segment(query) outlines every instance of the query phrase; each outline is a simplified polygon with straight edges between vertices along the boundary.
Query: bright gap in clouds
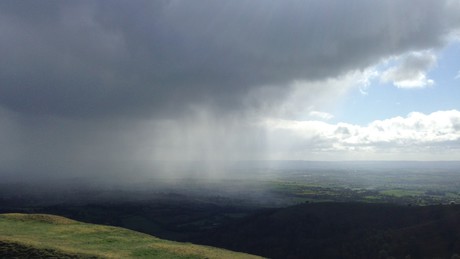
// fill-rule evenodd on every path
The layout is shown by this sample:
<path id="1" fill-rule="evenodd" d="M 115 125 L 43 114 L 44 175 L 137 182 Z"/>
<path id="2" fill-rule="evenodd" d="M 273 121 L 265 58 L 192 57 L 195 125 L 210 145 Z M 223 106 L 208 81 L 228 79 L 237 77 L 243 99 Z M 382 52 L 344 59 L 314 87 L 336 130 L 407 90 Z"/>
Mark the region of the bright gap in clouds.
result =
<path id="1" fill-rule="evenodd" d="M 405 159 L 421 160 L 426 159 L 436 159 L 457 160 L 460 153 L 460 111 L 456 110 L 440 111 L 429 114 L 414 112 L 404 117 L 397 117 L 374 121 L 365 126 L 361 126 L 347 123 L 339 123 L 333 124 L 321 121 L 303 121 L 268 119 L 262 123 L 269 129 L 271 140 L 270 147 L 274 150 L 272 159 L 289 159 L 289 157 L 297 159 L 318 159 L 322 160 L 349 159 L 392 160 L 400 160 L 402 155 Z"/>
<path id="2" fill-rule="evenodd" d="M 286 159 L 290 158 L 312 160 L 358 159 L 385 160 L 457 160 L 460 156 L 460 101 L 460 89 L 457 81 L 448 75 L 459 65 L 457 58 L 460 54 L 459 41 L 454 41 L 444 48 L 436 50 L 427 50 L 405 53 L 385 60 L 360 72 L 355 72 L 336 79 L 321 82 L 324 86 L 341 85 L 347 90 L 335 97 L 334 105 L 319 103 L 311 107 L 307 117 L 298 116 L 297 119 L 269 118 L 262 122 L 269 130 L 271 159 Z"/>
<path id="3" fill-rule="evenodd" d="M 331 111 L 335 116 L 334 122 L 346 122 L 363 126 L 377 119 L 381 120 L 399 116 L 405 116 L 412 112 L 420 112 L 426 114 L 446 110 L 460 110 L 460 88 L 458 84 L 458 79 L 454 79 L 459 67 L 460 46 L 459 41 L 454 40 L 442 48 L 407 53 L 384 60 L 371 68 L 372 76 L 364 77 L 369 79 L 366 88 L 359 87 L 351 88 L 338 104 L 335 111 Z M 390 75 L 398 74 L 400 82 L 416 82 L 420 87 L 402 88 L 396 85 L 397 81 L 389 80 Z M 417 83 L 417 78 L 422 79 Z M 415 75 L 411 80 L 411 75 Z M 412 61 L 408 62 L 409 57 Z"/>

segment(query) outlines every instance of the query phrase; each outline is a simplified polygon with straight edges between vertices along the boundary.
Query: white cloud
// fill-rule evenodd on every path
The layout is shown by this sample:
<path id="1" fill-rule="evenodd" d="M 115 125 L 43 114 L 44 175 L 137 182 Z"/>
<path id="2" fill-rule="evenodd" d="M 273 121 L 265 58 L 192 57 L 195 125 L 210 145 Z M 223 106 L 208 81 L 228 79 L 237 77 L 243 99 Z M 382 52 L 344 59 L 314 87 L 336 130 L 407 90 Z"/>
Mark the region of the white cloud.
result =
<path id="1" fill-rule="evenodd" d="M 326 112 L 316 111 L 310 111 L 309 114 L 309 116 L 317 118 L 324 120 L 329 120 L 335 117 L 331 114 Z"/>
<path id="2" fill-rule="evenodd" d="M 447 158 L 460 153 L 460 111 L 454 110 L 448 111 L 439 111 L 428 114 L 413 112 L 404 117 L 396 117 L 384 120 L 376 120 L 366 126 L 362 126 L 345 123 L 332 124 L 319 121 L 266 120 L 265 124 L 271 136 L 273 150 L 280 149 L 288 157 L 293 157 L 300 159 L 307 159 L 312 154 L 338 154 L 342 156 L 360 156 L 377 160 L 381 154 L 392 154 L 394 159 L 412 159 L 406 154 L 415 154 L 428 157 L 438 152 L 445 154 Z"/>
<path id="3" fill-rule="evenodd" d="M 457 76 L 456 74 L 455 79 L 460 79 L 460 69 L 457 73 Z"/>
<path id="4" fill-rule="evenodd" d="M 390 82 L 394 85 L 399 88 L 423 88 L 434 84 L 434 80 L 427 78 L 427 73 L 436 63 L 436 56 L 429 51 L 422 52 L 414 52 L 397 59 L 402 61 L 398 65 L 390 68 L 383 72 L 380 79 L 384 82 Z"/>

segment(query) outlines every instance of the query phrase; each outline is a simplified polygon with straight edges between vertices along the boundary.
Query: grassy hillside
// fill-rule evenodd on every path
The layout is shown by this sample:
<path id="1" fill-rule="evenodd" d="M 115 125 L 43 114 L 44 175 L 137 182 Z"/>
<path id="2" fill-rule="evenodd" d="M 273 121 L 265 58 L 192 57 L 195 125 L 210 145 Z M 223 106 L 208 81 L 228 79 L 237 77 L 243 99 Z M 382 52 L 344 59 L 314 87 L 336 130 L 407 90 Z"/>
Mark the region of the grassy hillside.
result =
<path id="1" fill-rule="evenodd" d="M 187 243 L 182 243 L 163 240 L 152 236 L 121 228 L 84 223 L 57 216 L 42 214 L 0 214 L 0 257 L 56 257 L 79 258 L 259 258 L 251 255 Z"/>

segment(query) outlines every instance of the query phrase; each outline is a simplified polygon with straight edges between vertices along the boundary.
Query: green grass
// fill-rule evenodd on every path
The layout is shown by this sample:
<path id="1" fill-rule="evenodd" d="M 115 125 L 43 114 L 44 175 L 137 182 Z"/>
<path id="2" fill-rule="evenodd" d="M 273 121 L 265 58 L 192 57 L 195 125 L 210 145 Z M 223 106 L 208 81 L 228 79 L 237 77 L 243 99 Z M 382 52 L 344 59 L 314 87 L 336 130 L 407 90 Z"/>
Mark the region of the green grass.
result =
<path id="1" fill-rule="evenodd" d="M 366 200 L 373 200 L 371 201 L 379 200 L 380 198 L 380 197 L 373 195 L 370 195 L 362 197 Z"/>
<path id="2" fill-rule="evenodd" d="M 172 258 L 259 258 L 251 255 L 210 247 L 164 240 L 145 234 L 117 227 L 89 224 L 71 220 L 63 217 L 43 214 L 0 214 L 0 257 L 14 253 L 42 253 L 55 254 L 55 257 L 60 257 L 64 254 L 71 258 Z"/>
<path id="3" fill-rule="evenodd" d="M 424 192 L 423 191 L 415 190 L 394 189 L 388 189 L 390 190 L 384 190 L 379 192 L 383 195 L 385 195 L 398 197 L 413 196 L 420 196 L 424 194 Z"/>

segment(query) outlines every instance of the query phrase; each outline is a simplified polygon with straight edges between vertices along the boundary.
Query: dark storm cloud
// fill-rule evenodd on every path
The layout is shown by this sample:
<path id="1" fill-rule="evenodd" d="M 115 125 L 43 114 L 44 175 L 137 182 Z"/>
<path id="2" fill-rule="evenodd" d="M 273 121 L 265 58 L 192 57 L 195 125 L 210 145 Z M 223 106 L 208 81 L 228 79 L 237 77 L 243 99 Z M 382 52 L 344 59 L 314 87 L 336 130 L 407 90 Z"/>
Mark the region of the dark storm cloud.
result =
<path id="1" fill-rule="evenodd" d="M 22 172 L 27 176 L 59 176 L 82 175 L 92 179 L 96 175 L 117 175 L 127 178 L 138 172 L 159 173 L 155 160 L 190 160 L 211 161 L 208 171 L 225 173 L 216 161 L 266 159 L 266 153 L 281 146 L 268 147 L 267 132 L 258 121 L 289 98 L 295 100 L 279 110 L 300 104 L 310 106 L 317 99 L 323 101 L 346 88 L 337 77 L 375 64 L 383 59 L 413 50 L 423 50 L 441 46 L 448 35 L 460 25 L 458 1 L 398 0 L 369 1 L 365 0 L 338 1 L 328 0 L 243 0 L 221 1 L 208 0 L 158 1 L 5 1 L 0 1 L 0 174 Z M 302 94 L 296 92 L 300 87 Z"/>
<path id="2" fill-rule="evenodd" d="M 25 115 L 56 115 L 66 117 L 111 117 L 121 115 L 132 115 L 168 117 L 177 114 L 196 104 L 207 106 L 218 111 L 247 109 L 243 99 L 252 90 L 265 86 L 284 87 L 294 80 L 315 80 L 333 77 L 351 70 L 362 69 L 390 55 L 395 55 L 408 50 L 419 50 L 438 46 L 453 27 L 457 15 L 448 5 L 453 1 L 370 1 L 364 0 L 342 1 L 323 0 L 301 1 L 242 1 L 198 1 L 0 1 L 0 106 Z"/>

